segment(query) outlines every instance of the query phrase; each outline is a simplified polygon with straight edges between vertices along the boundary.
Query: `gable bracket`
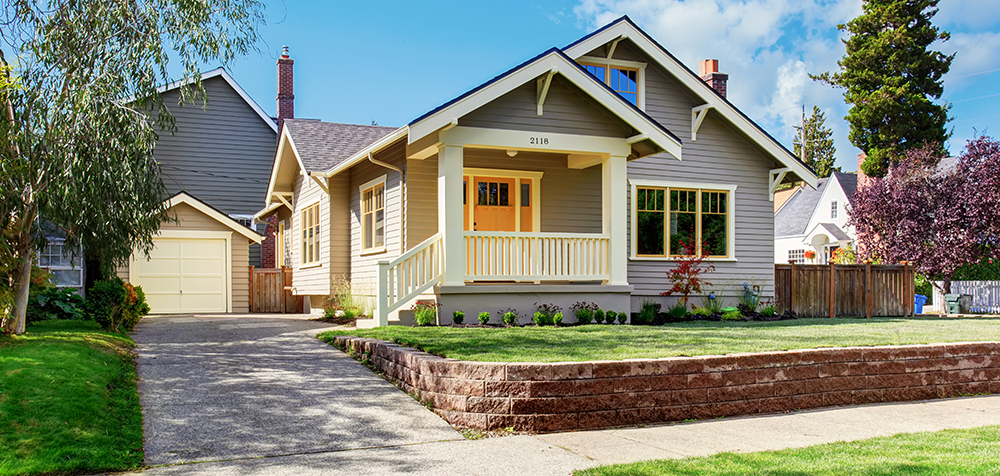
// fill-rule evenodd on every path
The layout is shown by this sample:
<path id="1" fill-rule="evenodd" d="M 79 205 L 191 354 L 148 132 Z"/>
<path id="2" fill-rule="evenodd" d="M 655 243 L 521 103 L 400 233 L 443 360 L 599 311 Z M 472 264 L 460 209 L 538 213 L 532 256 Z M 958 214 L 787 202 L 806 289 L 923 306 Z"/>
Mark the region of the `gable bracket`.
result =
<path id="1" fill-rule="evenodd" d="M 272 196 L 276 198 L 283 204 L 289 208 L 289 210 L 294 210 L 294 209 L 288 200 L 283 196 L 287 193 L 278 192 L 274 192 L 276 193 L 272 193 Z"/>
<path id="2" fill-rule="evenodd" d="M 537 116 L 543 116 L 543 105 L 553 77 L 559 70 L 553 69 L 544 76 L 544 77 L 537 80 L 536 92 L 537 100 Z"/>
<path id="3" fill-rule="evenodd" d="M 708 111 L 715 107 L 710 104 L 705 104 L 703 105 L 692 108 L 692 116 L 691 139 L 692 141 L 696 141 L 697 132 L 699 129 L 706 116 Z"/>
<path id="4" fill-rule="evenodd" d="M 613 41 L 608 49 L 607 59 L 612 59 L 614 53 L 617 46 L 625 37 L 623 36 L 619 36 L 618 38 Z"/>
<path id="5" fill-rule="evenodd" d="M 329 195 L 329 190 L 327 185 L 324 180 L 323 180 L 318 176 L 314 175 L 310 175 L 310 176 L 314 182 L 315 181 L 319 186 L 325 194 Z"/>
<path id="6" fill-rule="evenodd" d="M 773 202 L 776 189 L 782 182 L 787 174 L 792 171 L 790 168 L 781 168 L 777 169 L 771 169 L 769 172 L 769 200 Z"/>

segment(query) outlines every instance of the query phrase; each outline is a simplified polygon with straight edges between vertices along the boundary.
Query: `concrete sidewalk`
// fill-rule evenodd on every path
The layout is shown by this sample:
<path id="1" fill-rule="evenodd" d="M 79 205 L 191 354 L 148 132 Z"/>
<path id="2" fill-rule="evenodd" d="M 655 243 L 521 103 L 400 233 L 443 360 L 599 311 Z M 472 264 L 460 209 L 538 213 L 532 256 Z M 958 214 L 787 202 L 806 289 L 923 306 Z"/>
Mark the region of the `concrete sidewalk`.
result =
<path id="1" fill-rule="evenodd" d="M 251 458 L 151 468 L 144 472 L 151 475 L 284 475 L 293 476 L 367 474 L 390 475 L 570 475 L 572 471 L 607 464 L 708 455 L 724 452 L 748 452 L 802 447 L 831 442 L 848 441 L 895 434 L 1000 424 L 1000 396 L 980 396 L 956 399 L 847 407 L 762 416 L 731 418 L 647 427 L 575 432 L 534 436 L 517 436 L 477 440 L 445 441 L 261 458 Z"/>

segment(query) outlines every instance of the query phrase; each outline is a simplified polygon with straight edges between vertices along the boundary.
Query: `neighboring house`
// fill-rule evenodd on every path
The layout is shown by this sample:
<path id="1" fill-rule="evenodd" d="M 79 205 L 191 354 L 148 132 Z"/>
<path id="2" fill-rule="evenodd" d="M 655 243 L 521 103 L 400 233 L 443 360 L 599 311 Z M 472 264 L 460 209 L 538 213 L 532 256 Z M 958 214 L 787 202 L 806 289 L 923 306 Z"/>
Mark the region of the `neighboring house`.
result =
<path id="1" fill-rule="evenodd" d="M 221 68 L 203 74 L 202 83 L 206 93 L 206 103 L 179 104 L 180 87 L 192 87 L 189 82 L 172 84 L 162 89 L 163 101 L 176 120 L 176 132 L 161 131 L 153 154 L 160 165 L 163 181 L 171 197 L 167 201 L 170 212 L 180 221 L 164 223 L 148 259 L 142 255 L 134 256 L 129 266 L 118 269 L 119 276 L 143 287 L 153 313 L 249 312 L 249 266 L 262 266 L 261 248 L 263 224 L 257 226 L 257 231 L 250 228 L 253 215 L 259 208 L 259 197 L 265 193 L 271 165 L 276 149 L 278 124 Z"/>
<path id="2" fill-rule="evenodd" d="M 835 250 L 844 247 L 853 246 L 855 238 L 853 227 L 848 226 L 848 209 L 853 203 L 853 197 L 858 185 L 858 175 L 849 173 L 833 172 L 830 177 L 819 179 L 816 188 L 800 186 L 791 191 L 790 195 L 774 214 L 774 253 L 775 263 L 827 263 Z M 814 251 L 817 255 L 813 260 L 809 260 L 804 256 L 807 251 Z"/>
<path id="3" fill-rule="evenodd" d="M 288 119 L 281 134 L 261 219 L 277 215 L 283 263 L 293 268 L 293 291 L 315 309 L 324 304 L 335 280 L 347 277 L 357 290 L 367 289 L 378 298 L 373 325 L 385 325 L 418 298 L 438 300 L 444 321 L 457 309 L 472 314 L 512 307 L 529 316 L 536 302 L 558 304 L 566 310 L 578 300 L 595 301 L 604 309 L 626 311 L 670 288 L 665 278 L 686 239 L 705 244 L 698 249 L 716 268 L 709 278 L 719 295 L 735 299 L 738 284 L 750 280 L 766 284 L 765 293 L 773 292 L 773 211 L 770 195 L 779 184 L 796 180 L 816 185 L 814 173 L 724 98 L 728 76 L 718 72 L 718 61 L 703 61 L 699 78 L 625 16 L 561 49 L 552 48 L 397 129 Z"/>

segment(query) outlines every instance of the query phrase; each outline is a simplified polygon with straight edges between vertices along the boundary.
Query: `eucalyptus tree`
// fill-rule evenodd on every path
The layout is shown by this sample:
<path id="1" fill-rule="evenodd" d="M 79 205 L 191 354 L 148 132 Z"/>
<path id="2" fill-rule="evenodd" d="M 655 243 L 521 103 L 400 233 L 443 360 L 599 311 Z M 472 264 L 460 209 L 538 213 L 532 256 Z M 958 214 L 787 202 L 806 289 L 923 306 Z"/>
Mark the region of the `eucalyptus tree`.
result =
<path id="1" fill-rule="evenodd" d="M 198 72 L 208 62 L 226 64 L 255 48 L 258 27 L 263 23 L 263 5 L 257 0 L 3 0 L 0 12 L 0 49 L 4 54 L 0 98 L 4 112 L 0 124 L 0 224 L 9 243 L 0 249 L 0 263 L 15 263 L 7 284 L 13 290 L 14 311 L 3 324 L 7 333 L 23 333 L 32 255 L 41 243 L 36 224 L 41 217 L 64 228 L 69 248 L 82 244 L 108 275 L 116 265 L 124 263 L 135 249 L 149 251 L 152 237 L 165 215 L 163 202 L 166 193 L 152 153 L 159 131 L 174 131 L 173 120 L 156 89 L 172 79 L 193 80 L 193 87 L 181 89 L 183 102 L 205 99 Z"/>

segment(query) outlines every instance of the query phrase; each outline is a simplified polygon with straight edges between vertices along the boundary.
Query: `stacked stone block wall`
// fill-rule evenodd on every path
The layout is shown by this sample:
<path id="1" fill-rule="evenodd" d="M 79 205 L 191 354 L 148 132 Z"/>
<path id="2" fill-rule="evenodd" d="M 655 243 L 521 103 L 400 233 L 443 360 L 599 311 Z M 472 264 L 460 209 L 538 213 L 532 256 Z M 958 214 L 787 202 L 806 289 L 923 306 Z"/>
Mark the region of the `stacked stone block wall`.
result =
<path id="1" fill-rule="evenodd" d="M 609 427 L 776 412 L 842 405 L 929 399 L 1000 392 L 1000 343 L 968 343 L 823 349 L 712 356 L 573 363 L 501 363 L 461 361 L 438 357 L 411 348 L 373 339 L 338 337 L 335 345 L 367 356 L 387 377 L 432 406 L 451 424 L 486 430 L 511 427 L 520 431 L 545 432 Z"/>

